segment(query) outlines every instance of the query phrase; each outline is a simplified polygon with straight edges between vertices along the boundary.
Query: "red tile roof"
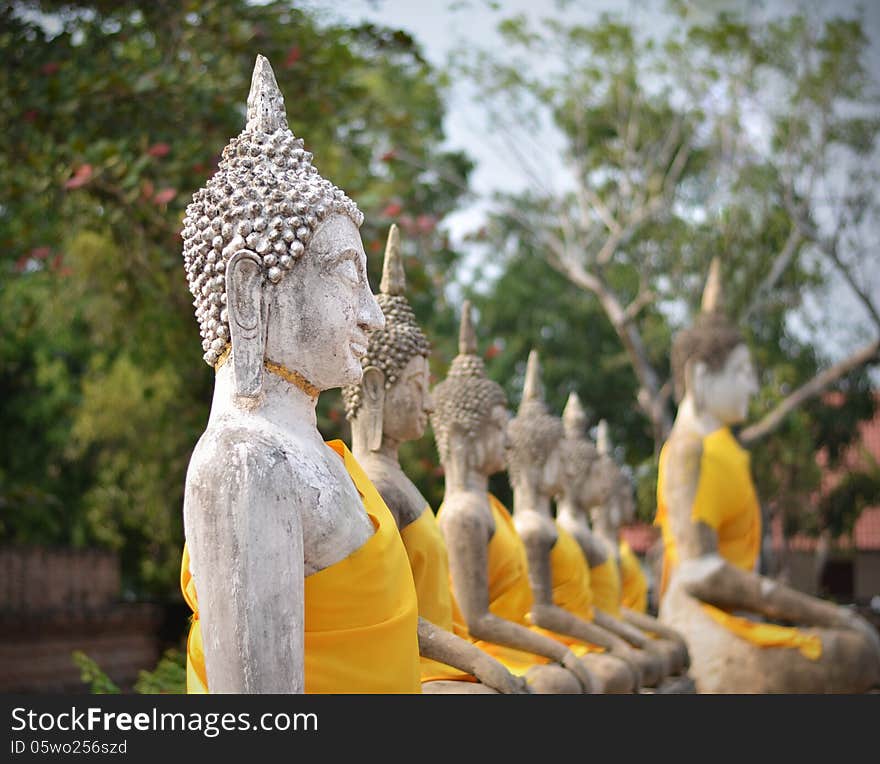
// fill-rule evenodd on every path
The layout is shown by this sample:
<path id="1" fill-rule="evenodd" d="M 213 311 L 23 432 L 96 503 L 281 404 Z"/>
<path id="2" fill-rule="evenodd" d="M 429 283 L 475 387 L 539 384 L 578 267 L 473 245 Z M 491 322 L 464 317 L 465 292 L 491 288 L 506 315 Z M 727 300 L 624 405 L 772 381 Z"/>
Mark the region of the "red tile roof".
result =
<path id="1" fill-rule="evenodd" d="M 660 536 L 659 529 L 651 524 L 645 523 L 637 523 L 630 525 L 621 527 L 621 534 L 623 538 L 627 542 L 634 552 L 640 555 L 644 555 Z"/>

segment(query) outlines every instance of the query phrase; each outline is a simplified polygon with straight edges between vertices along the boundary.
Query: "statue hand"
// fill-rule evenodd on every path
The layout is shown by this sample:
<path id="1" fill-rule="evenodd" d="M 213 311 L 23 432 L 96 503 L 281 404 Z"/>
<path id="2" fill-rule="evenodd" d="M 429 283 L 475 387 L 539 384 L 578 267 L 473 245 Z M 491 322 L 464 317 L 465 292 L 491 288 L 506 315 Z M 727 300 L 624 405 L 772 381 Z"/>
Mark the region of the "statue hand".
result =
<path id="1" fill-rule="evenodd" d="M 635 650 L 627 646 L 615 645 L 608 652 L 608 654 L 617 657 L 625 662 L 633 675 L 635 684 L 633 692 L 638 692 L 643 684 L 643 671 L 642 660 Z"/>
<path id="2" fill-rule="evenodd" d="M 495 659 L 487 655 L 485 659 L 476 664 L 474 668 L 474 674 L 481 683 L 503 694 L 531 694 L 531 689 L 523 677 L 519 677 L 509 672 L 505 666 Z"/>
<path id="3" fill-rule="evenodd" d="M 574 653 L 568 650 L 562 660 L 560 661 L 561 665 L 573 673 L 581 684 L 585 694 L 596 694 L 596 684 L 592 675 L 586 667 Z"/>

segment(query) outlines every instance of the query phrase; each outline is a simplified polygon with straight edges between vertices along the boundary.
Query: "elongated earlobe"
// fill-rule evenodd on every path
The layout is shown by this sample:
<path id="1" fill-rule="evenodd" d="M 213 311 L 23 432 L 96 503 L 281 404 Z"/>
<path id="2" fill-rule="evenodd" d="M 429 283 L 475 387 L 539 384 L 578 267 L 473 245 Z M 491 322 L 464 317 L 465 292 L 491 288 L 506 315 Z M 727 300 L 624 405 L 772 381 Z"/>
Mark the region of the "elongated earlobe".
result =
<path id="1" fill-rule="evenodd" d="M 226 271 L 227 308 L 232 348 L 233 375 L 236 395 L 252 398 L 259 396 L 262 387 L 263 363 L 265 348 L 265 330 L 262 301 L 263 277 L 261 262 L 255 253 L 249 250 L 240 250 L 229 259 Z"/>
<path id="2" fill-rule="evenodd" d="M 385 376 L 381 369 L 371 366 L 364 370 L 362 382 L 363 397 L 361 414 L 364 418 L 364 425 L 366 430 L 368 450 L 375 451 L 381 447 L 383 431 L 385 388 Z"/>

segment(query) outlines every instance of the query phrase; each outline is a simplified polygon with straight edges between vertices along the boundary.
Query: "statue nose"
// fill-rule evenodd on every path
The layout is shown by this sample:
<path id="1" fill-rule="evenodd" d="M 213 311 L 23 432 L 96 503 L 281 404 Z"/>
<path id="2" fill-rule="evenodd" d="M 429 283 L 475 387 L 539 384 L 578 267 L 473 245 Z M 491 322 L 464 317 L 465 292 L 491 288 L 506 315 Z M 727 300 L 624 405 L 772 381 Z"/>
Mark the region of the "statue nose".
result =
<path id="1" fill-rule="evenodd" d="M 363 290 L 359 320 L 360 327 L 365 331 L 375 331 L 384 329 L 385 323 L 385 317 L 375 297 L 368 288 Z"/>

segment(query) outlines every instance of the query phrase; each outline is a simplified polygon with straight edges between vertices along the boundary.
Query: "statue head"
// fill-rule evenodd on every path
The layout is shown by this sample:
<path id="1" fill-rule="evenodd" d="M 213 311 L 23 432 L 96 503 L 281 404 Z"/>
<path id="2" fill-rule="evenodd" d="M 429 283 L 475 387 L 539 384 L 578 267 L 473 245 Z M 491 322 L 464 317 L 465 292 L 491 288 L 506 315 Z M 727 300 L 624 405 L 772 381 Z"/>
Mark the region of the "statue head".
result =
<path id="1" fill-rule="evenodd" d="M 538 353 L 533 349 L 529 354 L 521 403 L 516 416 L 510 423 L 508 429 L 509 443 L 507 457 L 509 478 L 513 486 L 531 485 L 543 494 L 555 495 L 563 487 L 562 442 L 564 433 L 562 421 L 548 412 L 544 399 Z"/>
<path id="2" fill-rule="evenodd" d="M 487 476 L 503 470 L 509 417 L 506 395 L 500 385 L 487 377 L 482 359 L 478 356 L 470 302 L 464 301 L 459 338 L 459 353 L 453 361 L 446 379 L 435 386 L 432 394 L 434 409 L 431 419 L 441 462 L 446 466 L 452 463 L 471 468 Z"/>
<path id="3" fill-rule="evenodd" d="M 617 527 L 635 522 L 636 518 L 636 505 L 634 491 L 632 481 L 621 469 L 614 493 L 617 499 Z"/>
<path id="4" fill-rule="evenodd" d="M 594 524 L 601 523 L 615 534 L 620 526 L 633 521 L 635 509 L 630 478 L 614 458 L 607 421 L 602 419 L 597 426 L 597 460 L 594 465 L 592 473 L 597 484 L 601 485 L 601 499 L 593 504 L 589 509 L 590 516 Z"/>
<path id="5" fill-rule="evenodd" d="M 347 418 L 352 422 L 353 430 L 362 430 L 368 449 L 375 450 L 381 446 L 383 435 L 399 443 L 417 439 L 423 435 L 432 406 L 429 384 L 429 365 L 430 344 L 419 326 L 405 294 L 405 274 L 400 252 L 399 233 L 396 225 L 392 225 L 388 236 L 379 295 L 377 299 L 385 318 L 385 327 L 368 332 L 367 352 L 361 360 L 363 377 L 359 385 L 349 385 L 342 389 Z"/>
<path id="6" fill-rule="evenodd" d="M 680 402 L 687 395 L 692 401 L 697 413 L 710 413 L 724 425 L 742 422 L 747 414 L 749 399 L 757 390 L 757 381 L 750 353 L 741 334 L 725 316 L 722 295 L 720 260 L 716 257 L 712 263 L 703 296 L 701 312 L 692 326 L 680 331 L 673 340 L 671 361 L 677 398 Z"/>
<path id="7" fill-rule="evenodd" d="M 560 496 L 569 501 L 577 508 L 586 514 L 593 508 L 604 504 L 611 492 L 613 484 L 613 477 L 610 467 L 614 465 L 607 456 L 602 455 L 586 434 L 587 417 L 577 393 L 572 391 L 569 396 L 562 416 L 564 431 L 563 451 L 564 455 L 564 478 Z"/>
<path id="8" fill-rule="evenodd" d="M 268 60 L 258 55 L 253 74 L 245 129 L 225 147 L 217 172 L 193 197 L 183 222 L 184 262 L 200 328 L 205 362 L 217 368 L 231 355 L 236 393 L 252 398 L 260 394 L 264 362 L 267 368 L 282 370 L 315 396 L 318 391 L 361 380 L 361 358 L 366 351 L 367 332 L 383 325 L 382 315 L 367 283 L 365 254 L 358 229 L 364 218 L 352 200 L 318 173 L 310 154 L 288 128 L 283 99 Z"/>

